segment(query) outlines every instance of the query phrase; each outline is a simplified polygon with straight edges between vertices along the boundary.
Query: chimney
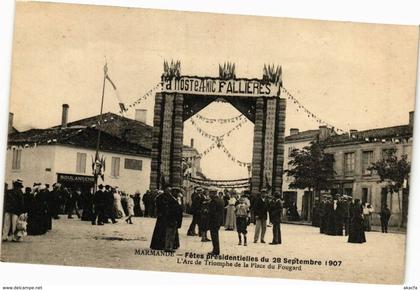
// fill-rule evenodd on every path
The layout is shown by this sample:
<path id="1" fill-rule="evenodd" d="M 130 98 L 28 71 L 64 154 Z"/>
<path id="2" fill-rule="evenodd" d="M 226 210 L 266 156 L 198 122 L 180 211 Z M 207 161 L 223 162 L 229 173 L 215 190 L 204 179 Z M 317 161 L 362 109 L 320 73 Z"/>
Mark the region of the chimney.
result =
<path id="1" fill-rule="evenodd" d="M 321 125 L 323 126 L 319 126 L 319 140 L 321 141 L 325 141 L 329 136 L 330 138 L 331 134 L 332 130 L 325 125 Z"/>
<path id="2" fill-rule="evenodd" d="M 136 109 L 135 112 L 135 120 L 143 123 L 146 123 L 147 114 L 147 110 L 145 109 Z"/>
<path id="3" fill-rule="evenodd" d="M 190 147 L 193 148 L 194 148 L 194 140 L 195 139 L 191 138 L 190 143 Z"/>
<path id="4" fill-rule="evenodd" d="M 63 104 L 62 107 L 62 117 L 61 128 L 63 129 L 67 128 L 68 119 L 68 115 L 69 105 L 67 104 Z"/>
<path id="5" fill-rule="evenodd" d="M 409 124 L 410 128 L 413 128 L 414 122 L 414 111 L 410 111 L 409 114 Z"/>
<path id="6" fill-rule="evenodd" d="M 290 136 L 297 135 L 299 134 L 299 129 L 297 128 L 290 128 Z"/>
<path id="7" fill-rule="evenodd" d="M 10 112 L 9 113 L 8 129 L 8 134 L 9 134 L 13 133 L 13 120 L 14 114 Z"/>
<path id="8" fill-rule="evenodd" d="M 350 138 L 355 138 L 358 131 L 355 129 L 350 129 L 349 134 L 350 134 Z"/>

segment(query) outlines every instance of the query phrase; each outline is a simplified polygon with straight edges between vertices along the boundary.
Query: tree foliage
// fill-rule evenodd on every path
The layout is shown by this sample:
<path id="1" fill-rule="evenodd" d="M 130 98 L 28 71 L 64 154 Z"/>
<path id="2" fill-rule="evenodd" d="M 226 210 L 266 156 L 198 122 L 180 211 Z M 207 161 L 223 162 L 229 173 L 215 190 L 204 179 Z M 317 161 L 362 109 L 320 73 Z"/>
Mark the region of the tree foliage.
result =
<path id="1" fill-rule="evenodd" d="M 380 178 L 380 182 L 386 182 L 390 191 L 394 192 L 398 192 L 403 187 L 404 181 L 408 178 L 410 171 L 411 164 L 407 160 L 407 155 L 403 155 L 399 160 L 395 154 L 397 149 L 393 149 L 381 160 L 373 163 L 367 170 L 374 170 L 378 174 Z"/>
<path id="2" fill-rule="evenodd" d="M 313 142 L 308 146 L 307 146 L 302 149 L 293 149 L 291 153 L 291 161 L 288 162 L 291 169 L 286 170 L 287 175 L 295 179 L 289 185 L 290 188 L 303 189 L 307 188 L 312 189 L 316 192 L 329 189 L 332 183 L 331 181 L 335 176 L 335 172 L 333 167 L 334 161 L 334 156 L 331 154 L 324 153 L 325 146 L 323 143 L 317 142 Z"/>

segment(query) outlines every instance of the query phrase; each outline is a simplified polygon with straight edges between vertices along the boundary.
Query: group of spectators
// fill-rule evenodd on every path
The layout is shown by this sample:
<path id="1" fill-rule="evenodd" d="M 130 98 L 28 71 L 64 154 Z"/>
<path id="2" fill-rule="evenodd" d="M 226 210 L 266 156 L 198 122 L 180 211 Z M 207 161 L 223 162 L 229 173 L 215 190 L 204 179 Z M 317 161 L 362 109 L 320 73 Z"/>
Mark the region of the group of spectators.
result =
<path id="1" fill-rule="evenodd" d="M 12 188 L 9 189 L 7 184 L 5 184 L 4 207 L 3 211 L 4 215 L 2 237 L 2 241 L 21 241 L 26 234 L 33 235 L 41 235 L 52 229 L 52 218 L 58 218 L 58 214 L 60 210 L 56 195 L 60 188 L 56 183 L 51 191 L 49 184 L 34 183 L 32 187 L 25 188 L 21 179 L 18 179 L 12 183 Z"/>
<path id="2" fill-rule="evenodd" d="M 212 233 L 212 224 L 211 217 L 214 213 L 211 208 L 212 196 L 216 197 L 220 200 L 223 210 L 219 217 L 220 221 L 220 225 L 224 225 L 225 231 L 232 231 L 236 230 L 238 235 L 238 245 L 242 245 L 247 246 L 247 228 L 250 223 L 255 223 L 254 243 L 265 243 L 265 236 L 267 225 L 267 220 L 269 219 L 273 229 L 273 236 L 272 245 L 281 244 L 281 234 L 280 225 L 284 201 L 281 198 L 280 193 L 275 193 L 272 195 L 268 195 L 268 191 L 264 189 L 258 194 L 252 197 L 249 191 L 244 191 L 238 194 L 235 190 L 220 192 L 211 188 L 196 187 L 191 197 L 191 203 L 190 212 L 193 217 L 187 232 L 187 236 L 198 236 L 202 242 L 212 241 L 215 249 L 212 253 L 218 253 L 220 250 L 218 239 L 218 234 Z M 208 230 L 210 232 L 212 239 L 208 239 Z M 198 232 L 195 231 L 198 226 Z M 217 237 L 215 242 L 214 236 Z M 215 190 L 217 192 L 212 195 Z"/>
<path id="3" fill-rule="evenodd" d="M 344 195 L 324 195 L 317 209 L 319 218 L 320 233 L 335 236 L 349 236 L 348 241 L 350 243 L 362 243 L 366 242 L 365 231 L 371 231 L 372 214 L 374 210 L 373 206 L 367 202 L 362 205 L 359 199 L 354 199 L 350 196 Z M 388 207 L 385 205 L 381 208 L 380 217 L 383 233 L 387 233 L 388 229 L 388 224 L 391 214 L 391 213 Z"/>
<path id="4" fill-rule="evenodd" d="M 66 187 L 59 183 L 52 184 L 52 188 L 49 184 L 34 183 L 31 187 L 25 187 L 21 179 L 14 180 L 10 189 L 7 183 L 5 185 L 4 206 L 3 210 L 4 216 L 3 220 L 2 241 L 21 241 L 25 235 L 42 235 L 52 229 L 52 220 L 61 218 L 67 216 L 68 219 L 73 219 L 75 214 L 80 219 L 84 221 L 89 221 L 93 224 L 102 225 L 106 223 L 116 223 L 118 218 L 124 218 L 128 224 L 133 224 L 132 216 L 155 216 L 154 196 L 149 192 L 143 196 L 143 200 L 139 192 L 132 194 L 127 194 L 116 187 L 112 187 L 109 185 L 98 185 L 98 191 L 94 192 L 90 189 L 82 189 L 78 187 Z M 143 201 L 146 209 L 144 213 L 140 204 Z"/>

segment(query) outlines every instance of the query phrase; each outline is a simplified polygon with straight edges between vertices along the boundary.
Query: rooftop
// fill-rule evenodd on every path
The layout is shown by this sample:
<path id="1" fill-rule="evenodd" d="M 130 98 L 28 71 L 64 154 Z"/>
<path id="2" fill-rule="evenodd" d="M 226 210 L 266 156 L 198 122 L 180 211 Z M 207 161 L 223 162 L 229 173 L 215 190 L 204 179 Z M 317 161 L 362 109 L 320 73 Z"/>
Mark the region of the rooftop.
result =
<path id="1" fill-rule="evenodd" d="M 125 154 L 132 154 L 150 156 L 151 152 L 152 134 L 152 127 L 141 122 L 123 117 L 112 113 L 104 113 L 102 120 L 102 124 L 98 126 L 100 118 L 99 115 L 68 123 L 66 128 L 62 129 L 61 125 L 45 129 L 31 129 L 26 131 L 13 133 L 8 136 L 8 145 L 28 146 L 57 144 L 75 146 L 85 148 L 96 149 L 96 145 L 98 136 L 98 130 L 101 130 L 101 139 L 100 150 Z"/>
<path id="2" fill-rule="evenodd" d="M 82 119 L 72 122 L 68 122 L 68 127 L 80 126 L 93 127 L 98 128 L 102 131 L 127 141 L 141 146 L 147 149 L 152 150 L 152 131 L 153 127 L 146 124 L 145 123 L 128 118 L 110 112 L 102 114 L 102 124 L 98 127 L 100 116 L 98 115 L 91 117 Z M 61 128 L 61 125 L 59 125 L 52 128 Z"/>
<path id="3" fill-rule="evenodd" d="M 313 130 L 309 130 L 303 131 L 293 135 L 286 136 L 285 138 L 285 142 L 298 141 L 310 140 L 314 140 L 318 135 L 319 133 L 319 129 L 315 129 Z"/>
<path id="4" fill-rule="evenodd" d="M 379 141 L 396 138 L 408 138 L 413 136 L 413 130 L 412 126 L 408 125 L 402 125 L 396 126 L 382 128 L 378 128 L 361 131 L 357 131 L 351 134 L 346 134 L 336 135 L 331 137 L 327 139 L 328 144 L 333 145 L 342 145 L 355 144 L 367 142 L 372 142 Z"/>

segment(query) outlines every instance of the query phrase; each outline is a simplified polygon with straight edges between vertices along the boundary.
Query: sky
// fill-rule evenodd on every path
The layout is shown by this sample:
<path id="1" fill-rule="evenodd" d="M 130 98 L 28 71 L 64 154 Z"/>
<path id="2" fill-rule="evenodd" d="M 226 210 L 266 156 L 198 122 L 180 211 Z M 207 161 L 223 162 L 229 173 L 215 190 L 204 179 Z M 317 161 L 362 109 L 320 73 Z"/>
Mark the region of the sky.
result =
<path id="1" fill-rule="evenodd" d="M 283 86 L 312 112 L 338 128 L 360 130 L 408 123 L 408 112 L 414 110 L 414 103 L 418 46 L 418 26 L 361 24 L 357 23 L 198 13 L 191 13 L 157 10 L 76 5 L 17 2 L 16 9 L 13 50 L 10 112 L 14 112 L 14 124 L 17 129 L 44 128 L 60 123 L 62 103 L 70 104 L 69 121 L 99 114 L 103 73 L 103 64 L 107 61 L 110 75 L 124 103 L 129 104 L 158 84 L 163 68 L 163 60 L 181 60 L 181 75 L 218 76 L 218 65 L 228 61 L 235 62 L 237 77 L 261 77 L 264 64 L 283 65 Z M 202 158 L 203 172 L 210 178 L 220 179 L 248 177 L 247 170 L 231 162 L 222 151 L 217 149 Z M 253 124 L 249 122 L 225 140 L 225 146 L 241 161 L 250 162 L 252 153 Z M 286 115 L 286 135 L 292 126 L 304 130 L 317 128 L 319 124 L 297 108 L 293 102 L 288 101 Z M 239 112 L 228 104 L 213 103 L 199 113 L 208 118 L 224 118 L 237 116 Z M 196 149 L 202 153 L 212 142 L 200 135 L 190 121 L 184 123 L 184 144 L 194 137 Z M 105 93 L 104 112 L 119 112 L 118 101 L 109 85 Z M 154 100 L 152 95 L 135 108 L 148 110 L 147 123 L 152 125 Z M 214 135 L 221 135 L 235 125 L 208 126 L 197 121 L 204 130 Z M 125 116 L 134 118 L 134 110 L 130 110 Z"/>

